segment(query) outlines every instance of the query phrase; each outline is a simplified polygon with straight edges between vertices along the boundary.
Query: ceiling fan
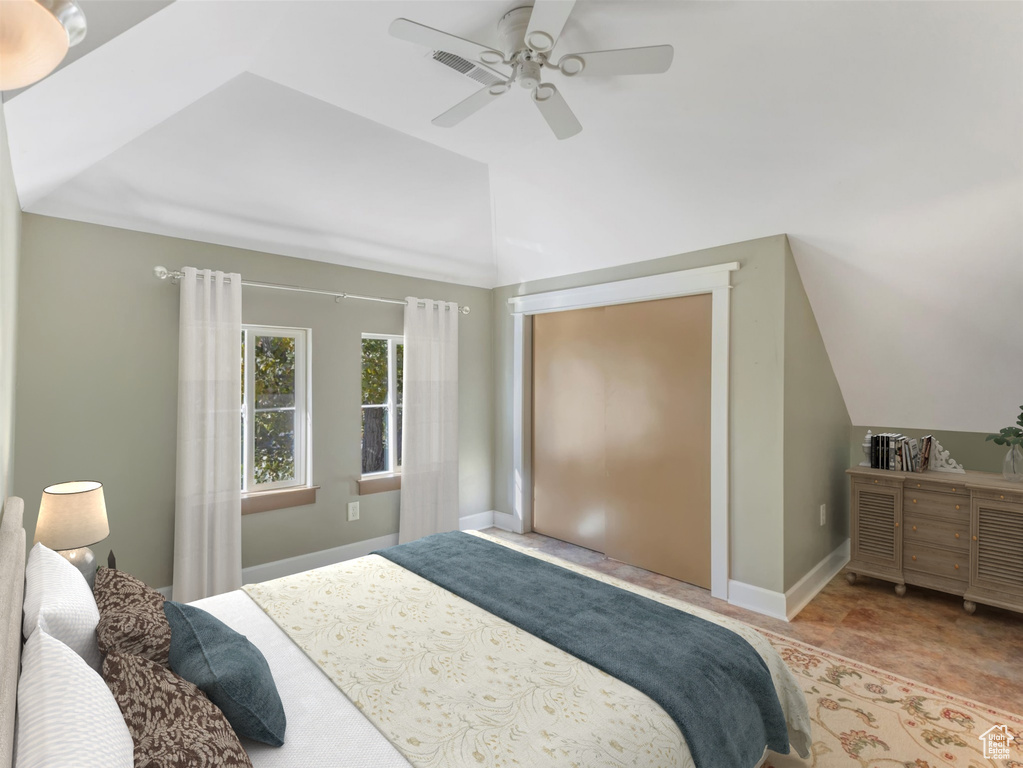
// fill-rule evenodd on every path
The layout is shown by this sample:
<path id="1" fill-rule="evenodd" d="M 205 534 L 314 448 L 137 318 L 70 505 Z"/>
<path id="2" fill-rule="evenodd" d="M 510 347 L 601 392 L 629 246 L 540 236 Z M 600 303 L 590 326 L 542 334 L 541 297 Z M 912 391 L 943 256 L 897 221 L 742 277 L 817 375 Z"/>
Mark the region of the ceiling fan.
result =
<path id="1" fill-rule="evenodd" d="M 434 119 L 433 124 L 443 127 L 452 127 L 509 91 L 514 82 L 531 91 L 532 100 L 558 139 L 566 139 L 580 132 L 582 127 L 557 87 L 542 81 L 544 69 L 555 70 L 565 77 L 655 74 L 667 71 L 673 59 L 673 47 L 666 45 L 573 53 L 561 56 L 555 63 L 551 56 L 576 0 L 536 0 L 534 5 L 514 8 L 497 23 L 502 42 L 501 50 L 444 32 L 404 18 L 397 18 L 388 28 L 392 36 L 461 57 L 493 75 L 492 82 Z"/>

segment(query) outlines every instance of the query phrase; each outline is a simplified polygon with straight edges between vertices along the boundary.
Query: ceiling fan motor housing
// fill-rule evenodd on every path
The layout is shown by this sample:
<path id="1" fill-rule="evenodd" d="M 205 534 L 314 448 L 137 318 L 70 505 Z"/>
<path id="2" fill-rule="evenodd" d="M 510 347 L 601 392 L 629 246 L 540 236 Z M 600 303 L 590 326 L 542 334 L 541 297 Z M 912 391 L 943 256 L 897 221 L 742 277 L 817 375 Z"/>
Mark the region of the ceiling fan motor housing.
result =
<path id="1" fill-rule="evenodd" d="M 532 6 L 522 6 L 514 9 L 505 14 L 498 23 L 498 31 L 500 35 L 503 49 L 505 53 L 510 55 L 520 51 L 527 46 L 525 39 L 525 35 L 533 9 Z"/>

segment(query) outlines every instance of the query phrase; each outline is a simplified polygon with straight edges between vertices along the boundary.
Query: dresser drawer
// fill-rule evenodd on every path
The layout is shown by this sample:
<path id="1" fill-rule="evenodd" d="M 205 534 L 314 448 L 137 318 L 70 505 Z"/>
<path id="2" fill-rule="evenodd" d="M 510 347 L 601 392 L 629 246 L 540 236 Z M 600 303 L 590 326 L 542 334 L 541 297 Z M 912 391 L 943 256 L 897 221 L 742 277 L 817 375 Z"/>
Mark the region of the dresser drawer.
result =
<path id="1" fill-rule="evenodd" d="M 940 549 L 915 542 L 906 541 L 904 546 L 903 569 L 930 574 L 957 581 L 969 581 L 969 552 Z"/>
<path id="2" fill-rule="evenodd" d="M 953 478 L 946 481 L 937 481 L 925 479 L 919 479 L 911 475 L 905 479 L 904 486 L 907 494 L 919 491 L 926 493 L 957 494 L 969 498 L 969 490 L 966 486 L 965 479 Z"/>
<path id="3" fill-rule="evenodd" d="M 1016 492 L 1000 489 L 978 489 L 973 491 L 973 498 L 979 499 L 1012 504 L 1023 504 L 1023 488 Z M 1023 515 L 1023 508 L 1020 508 L 1020 514 Z"/>
<path id="4" fill-rule="evenodd" d="M 965 551 L 969 550 L 970 534 L 969 516 L 959 521 L 915 513 L 907 512 L 904 517 L 904 540 L 907 544 L 912 543 L 927 545 L 932 545 Z"/>
<path id="5" fill-rule="evenodd" d="M 907 488 L 903 495 L 903 509 L 906 514 L 923 514 L 943 517 L 951 520 L 968 522 L 970 514 L 970 499 L 968 494 L 964 495 L 917 490 L 913 488 Z"/>

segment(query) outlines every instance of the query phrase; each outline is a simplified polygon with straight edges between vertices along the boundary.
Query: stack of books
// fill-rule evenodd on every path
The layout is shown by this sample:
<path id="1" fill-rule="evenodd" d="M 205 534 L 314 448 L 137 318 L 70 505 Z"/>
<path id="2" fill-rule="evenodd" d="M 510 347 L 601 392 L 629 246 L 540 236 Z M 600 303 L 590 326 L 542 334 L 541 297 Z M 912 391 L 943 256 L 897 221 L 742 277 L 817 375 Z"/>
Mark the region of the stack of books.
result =
<path id="1" fill-rule="evenodd" d="M 871 436 L 871 467 L 891 471 L 922 472 L 928 468 L 933 439 L 931 435 L 925 436 L 919 440 L 896 433 L 883 433 Z"/>

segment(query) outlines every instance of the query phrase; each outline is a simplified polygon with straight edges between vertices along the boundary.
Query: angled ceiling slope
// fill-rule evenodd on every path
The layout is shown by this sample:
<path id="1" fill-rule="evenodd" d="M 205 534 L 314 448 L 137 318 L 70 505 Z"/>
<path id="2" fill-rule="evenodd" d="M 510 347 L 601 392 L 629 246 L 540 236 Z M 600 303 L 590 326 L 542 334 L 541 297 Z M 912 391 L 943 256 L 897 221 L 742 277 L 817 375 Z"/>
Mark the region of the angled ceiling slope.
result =
<path id="1" fill-rule="evenodd" d="M 144 220 L 146 231 L 324 261 L 456 281 L 483 283 L 493 280 L 488 172 L 485 165 L 411 137 L 252 74 L 241 74 L 135 139 L 34 204 L 34 212 L 133 229 Z"/>

